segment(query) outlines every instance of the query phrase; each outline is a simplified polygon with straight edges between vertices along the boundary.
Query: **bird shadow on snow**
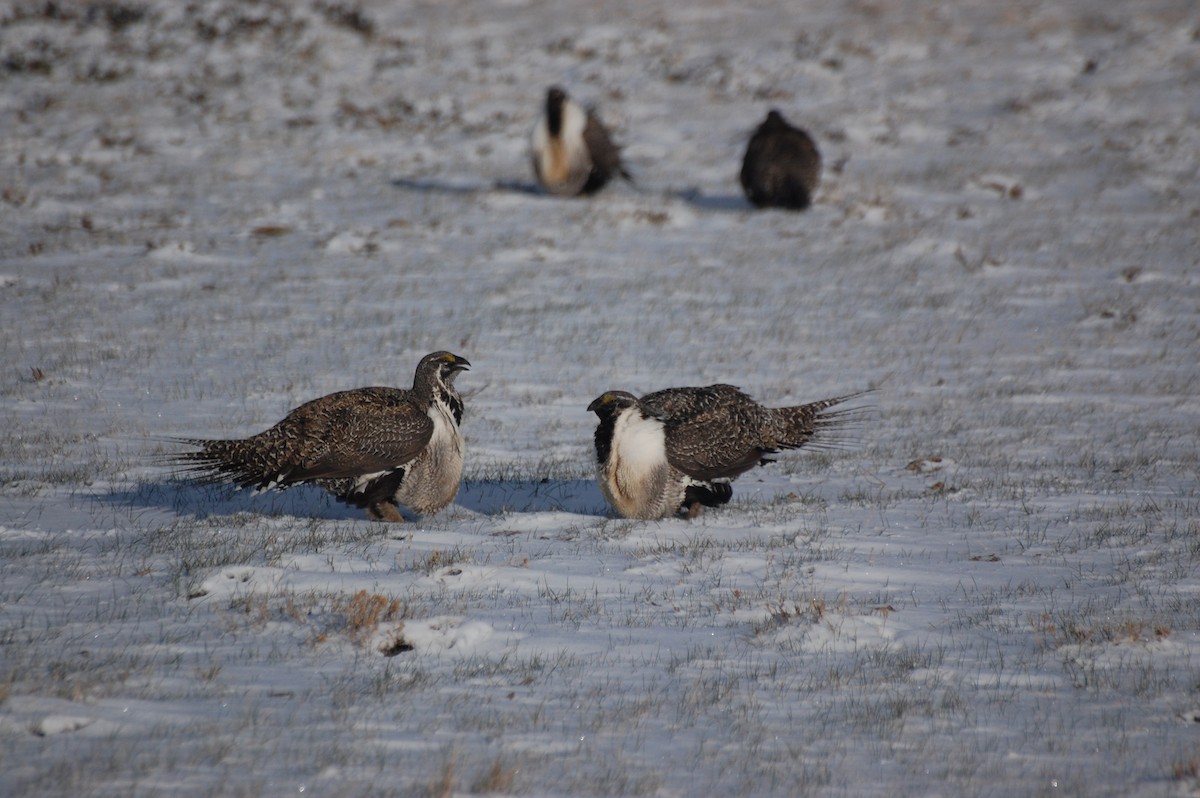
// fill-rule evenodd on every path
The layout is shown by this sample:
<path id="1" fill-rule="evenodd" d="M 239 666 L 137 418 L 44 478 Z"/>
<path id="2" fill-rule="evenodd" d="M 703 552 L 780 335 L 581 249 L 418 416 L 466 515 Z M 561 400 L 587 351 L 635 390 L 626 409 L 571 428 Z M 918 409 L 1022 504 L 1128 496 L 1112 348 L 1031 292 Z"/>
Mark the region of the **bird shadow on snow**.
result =
<path id="1" fill-rule="evenodd" d="M 709 211 L 734 212 L 742 212 L 751 211 L 755 208 L 741 195 L 703 195 L 698 188 L 690 188 L 682 190 L 672 191 L 670 195 L 698 209 Z"/>
<path id="2" fill-rule="evenodd" d="M 511 180 L 500 180 L 490 183 L 468 178 L 454 179 L 394 178 L 391 182 L 391 186 L 403 190 L 426 193 L 440 193 L 464 196 L 489 192 L 506 192 L 557 200 L 561 199 L 545 192 L 534 182 Z M 747 212 L 755 209 L 741 194 L 720 194 L 706 195 L 697 188 L 691 187 L 684 189 L 667 189 L 660 192 L 664 199 L 679 200 L 699 210 L 714 212 Z M 644 194 L 653 194 L 658 190 L 636 188 L 639 184 L 635 184 L 635 190 Z"/>
<path id="3" fill-rule="evenodd" d="M 469 178 L 455 179 L 408 178 L 394 178 L 391 182 L 391 186 L 403 190 L 426 193 L 437 193 L 461 195 L 468 195 L 493 191 L 503 191 L 543 197 L 548 196 L 536 183 L 507 180 L 500 180 L 490 183 Z"/>
<path id="4" fill-rule="evenodd" d="M 108 504 L 135 508 L 167 510 L 178 515 L 204 519 L 250 514 L 268 517 L 288 516 L 332 520 L 353 520 L 367 518 L 363 510 L 339 502 L 322 489 L 310 486 L 296 486 L 284 492 L 269 492 L 257 493 L 224 485 L 205 485 L 177 479 L 137 483 L 133 488 L 96 496 L 97 500 Z"/>
<path id="5" fill-rule="evenodd" d="M 367 516 L 362 509 L 343 504 L 320 488 L 303 485 L 293 487 L 284 492 L 256 493 L 223 485 L 202 485 L 180 480 L 167 480 L 140 483 L 127 490 L 118 490 L 92 497 L 98 502 L 127 508 L 170 511 L 178 515 L 206 519 L 250 514 L 271 517 L 285 516 L 331 520 L 366 520 Z M 463 481 L 455 501 L 451 506 L 488 516 L 512 513 L 562 512 L 592 516 L 606 514 L 607 506 L 594 480 L 523 480 L 485 479 Z M 405 509 L 404 514 L 408 521 L 421 518 Z"/>
<path id="6" fill-rule="evenodd" d="M 487 515 L 511 513 L 562 512 L 584 515 L 604 515 L 607 511 L 607 505 L 594 479 L 536 479 L 463 480 L 456 503 L 465 509 Z"/>

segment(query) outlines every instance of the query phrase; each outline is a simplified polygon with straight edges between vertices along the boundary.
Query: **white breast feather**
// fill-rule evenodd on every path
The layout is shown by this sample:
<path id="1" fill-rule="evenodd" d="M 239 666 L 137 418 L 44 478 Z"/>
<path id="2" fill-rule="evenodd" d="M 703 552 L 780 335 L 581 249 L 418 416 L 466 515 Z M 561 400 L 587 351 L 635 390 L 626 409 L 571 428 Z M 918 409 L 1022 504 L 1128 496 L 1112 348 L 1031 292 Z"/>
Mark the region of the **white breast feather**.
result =
<path id="1" fill-rule="evenodd" d="M 610 458 L 608 478 L 605 483 L 610 499 L 620 514 L 626 517 L 652 518 L 662 515 L 662 502 L 672 503 L 672 498 L 662 495 L 671 471 L 666 459 L 664 426 L 659 420 L 644 418 L 638 410 L 631 408 L 622 412 L 615 421 Z"/>
<path id="2" fill-rule="evenodd" d="M 434 402 L 428 410 L 428 414 L 433 422 L 434 428 L 429 446 L 433 448 L 439 448 L 457 437 L 457 428 L 449 407 L 439 400 Z"/>
<path id="3" fill-rule="evenodd" d="M 583 134 L 587 121 L 586 112 L 575 102 L 569 100 L 564 104 L 561 137 L 566 143 L 570 151 L 586 151 L 586 146 L 583 138 Z"/>
<path id="4" fill-rule="evenodd" d="M 564 103 L 562 127 L 557 141 L 551 138 L 544 113 L 538 120 L 533 131 L 531 144 L 534 155 L 538 162 L 538 172 L 548 184 L 553 185 L 564 183 L 571 178 L 580 175 L 585 177 L 591 166 L 591 157 L 583 137 L 583 132 L 587 122 L 586 112 L 570 99 Z"/>
<path id="5" fill-rule="evenodd" d="M 665 436 L 663 424 L 657 419 L 643 417 L 637 410 L 632 408 L 621 413 L 618 417 L 614 426 L 612 452 L 621 469 L 632 476 L 645 475 L 662 466 L 666 459 L 665 448 Z"/>

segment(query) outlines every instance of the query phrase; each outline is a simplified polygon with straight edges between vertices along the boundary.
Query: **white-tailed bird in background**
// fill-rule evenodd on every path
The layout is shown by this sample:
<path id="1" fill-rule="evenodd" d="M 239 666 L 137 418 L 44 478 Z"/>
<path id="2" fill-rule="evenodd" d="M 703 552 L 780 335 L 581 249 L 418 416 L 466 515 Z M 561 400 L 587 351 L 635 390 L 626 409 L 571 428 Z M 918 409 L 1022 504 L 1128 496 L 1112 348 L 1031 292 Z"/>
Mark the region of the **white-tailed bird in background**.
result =
<path id="1" fill-rule="evenodd" d="M 619 147 L 613 143 L 607 130 L 592 110 L 583 108 L 570 99 L 562 88 L 554 86 L 547 91 L 544 109 L 533 130 L 531 141 L 531 153 L 534 172 L 540 186 L 550 194 L 569 196 L 595 193 L 616 176 L 633 181 L 622 161 Z"/>

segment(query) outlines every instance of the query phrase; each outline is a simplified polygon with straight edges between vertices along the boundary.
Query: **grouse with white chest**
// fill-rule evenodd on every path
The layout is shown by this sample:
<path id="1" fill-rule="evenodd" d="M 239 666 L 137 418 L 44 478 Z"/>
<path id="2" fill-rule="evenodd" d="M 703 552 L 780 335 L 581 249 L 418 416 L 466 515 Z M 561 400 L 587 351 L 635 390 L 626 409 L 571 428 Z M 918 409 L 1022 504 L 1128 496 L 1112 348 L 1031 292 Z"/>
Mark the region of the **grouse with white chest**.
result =
<path id="1" fill-rule="evenodd" d="M 643 519 L 663 518 L 681 512 L 693 518 L 707 508 L 726 504 L 732 496 L 731 481 L 746 471 L 771 461 L 766 457 L 783 449 L 805 446 L 834 447 L 840 442 L 834 433 L 860 420 L 862 409 L 830 410 L 866 392 L 855 393 L 792 407 L 769 408 L 759 404 L 733 385 L 719 384 L 709 386 L 672 388 L 638 397 L 624 391 L 607 391 L 587 407 L 600 418 L 594 437 L 600 490 L 620 516 Z"/>
<path id="2" fill-rule="evenodd" d="M 810 206 L 820 181 L 821 167 L 821 156 L 810 135 L 804 130 L 789 124 L 779 111 L 773 109 L 751 137 L 744 156 L 740 176 L 740 181 L 747 199 L 756 207 L 777 207 L 794 210 L 803 210 Z"/>
<path id="3" fill-rule="evenodd" d="M 545 107 L 534 128 L 531 139 L 532 164 L 539 185 L 548 193 L 563 196 L 587 195 L 597 192 L 616 176 L 633 180 L 622 161 L 619 147 L 613 143 L 607 130 L 593 111 L 585 109 L 573 102 L 562 88 L 554 86 L 547 91 Z"/>
<path id="4" fill-rule="evenodd" d="M 457 496 L 463 467 L 464 442 L 459 430 L 464 402 L 452 383 L 459 372 L 471 367 L 467 359 L 443 350 L 426 355 L 417 366 L 412 389 L 366 387 L 329 394 L 297 407 L 272 428 L 248 438 L 231 440 L 179 439 L 200 449 L 169 458 L 187 475 L 202 483 L 230 482 L 242 488 L 269 490 L 307 483 L 321 486 L 345 503 L 365 509 L 372 519 L 401 522 L 400 505 L 421 513 L 432 513 L 448 505 Z"/>

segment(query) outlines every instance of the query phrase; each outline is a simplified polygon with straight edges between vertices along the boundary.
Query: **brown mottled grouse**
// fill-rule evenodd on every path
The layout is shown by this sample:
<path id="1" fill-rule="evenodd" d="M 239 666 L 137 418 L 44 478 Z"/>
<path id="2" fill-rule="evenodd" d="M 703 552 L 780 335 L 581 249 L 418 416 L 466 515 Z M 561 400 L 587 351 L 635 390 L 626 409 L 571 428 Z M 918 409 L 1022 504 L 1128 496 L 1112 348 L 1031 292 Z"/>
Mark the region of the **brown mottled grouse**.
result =
<path id="1" fill-rule="evenodd" d="M 622 161 L 619 147 L 613 143 L 607 130 L 593 111 L 584 109 L 570 99 L 562 88 L 555 86 L 548 90 L 543 114 L 539 117 L 531 136 L 531 152 L 534 171 L 539 184 L 547 193 L 564 196 L 596 193 L 615 176 L 633 180 Z"/>
<path id="2" fill-rule="evenodd" d="M 239 487 L 260 490 L 281 489 L 308 482 L 323 487 L 344 503 L 364 508 L 373 520 L 403 521 L 398 504 L 423 514 L 437 511 L 455 499 L 461 480 L 465 444 L 459 431 L 464 402 L 453 385 L 454 378 L 471 364 L 464 358 L 443 350 L 426 355 L 417 366 L 412 389 L 367 387 L 328 394 L 297 407 L 275 426 L 257 435 L 237 440 L 180 439 L 200 450 L 179 454 L 171 458 L 185 473 L 203 483 L 231 482 Z"/>
<path id="3" fill-rule="evenodd" d="M 600 418 L 594 437 L 598 466 L 598 479 L 602 492 L 620 516 L 647 519 L 662 518 L 681 511 L 693 518 L 706 506 L 715 507 L 728 502 L 732 495 L 731 481 L 755 466 L 771 462 L 766 456 L 785 449 L 808 445 L 831 447 L 840 442 L 828 434 L 859 420 L 862 408 L 829 412 L 831 408 L 865 393 L 860 392 L 787 408 L 766 408 L 732 385 L 718 384 L 709 386 L 672 388 L 638 397 L 624 391 L 608 391 L 596 399 L 587 408 Z"/>
<path id="4" fill-rule="evenodd" d="M 777 110 L 771 110 L 766 119 L 757 129 L 750 139 L 744 157 L 740 174 L 740 181 L 747 199 L 757 207 L 777 207 L 794 210 L 804 210 L 810 205 L 820 181 L 821 157 L 815 143 L 805 130 L 790 125 Z"/>

